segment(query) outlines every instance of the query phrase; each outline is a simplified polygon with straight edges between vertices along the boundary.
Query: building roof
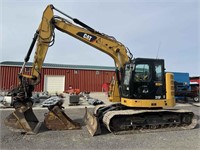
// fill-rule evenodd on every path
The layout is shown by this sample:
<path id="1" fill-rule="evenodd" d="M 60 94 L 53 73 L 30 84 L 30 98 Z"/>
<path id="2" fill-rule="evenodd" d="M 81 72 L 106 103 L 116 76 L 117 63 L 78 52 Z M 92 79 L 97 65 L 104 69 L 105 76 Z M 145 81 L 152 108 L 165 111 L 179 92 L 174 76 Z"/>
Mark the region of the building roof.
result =
<path id="1" fill-rule="evenodd" d="M 115 69 L 115 67 L 105 66 L 98 66 L 82 65 L 75 65 L 61 64 L 45 63 L 43 63 L 43 68 L 52 68 L 67 69 L 75 69 L 90 70 L 103 70 L 114 71 Z M 0 62 L 0 66 L 12 66 L 21 67 L 23 64 L 23 62 L 11 61 L 2 61 L 4 62 Z M 30 63 L 29 61 L 26 65 L 27 67 L 31 67 L 32 65 L 31 61 Z"/>
<path id="2" fill-rule="evenodd" d="M 190 77 L 190 79 L 199 79 L 200 81 L 200 76 L 194 76 Z"/>

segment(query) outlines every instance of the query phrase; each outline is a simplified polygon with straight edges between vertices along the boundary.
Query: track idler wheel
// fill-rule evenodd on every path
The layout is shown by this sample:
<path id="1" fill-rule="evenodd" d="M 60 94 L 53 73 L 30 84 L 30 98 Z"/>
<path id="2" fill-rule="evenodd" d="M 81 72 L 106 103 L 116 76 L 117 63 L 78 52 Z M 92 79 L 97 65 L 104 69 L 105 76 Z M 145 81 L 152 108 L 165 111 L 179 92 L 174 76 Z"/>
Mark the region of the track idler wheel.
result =
<path id="1" fill-rule="evenodd" d="M 49 108 L 49 112 L 45 114 L 45 116 L 44 123 L 47 128 L 53 130 L 70 130 L 81 129 L 81 127 L 79 123 L 75 122 L 68 117 L 62 109 L 62 107 L 58 105 L 56 105 Z"/>
<path id="2" fill-rule="evenodd" d="M 4 122 L 5 124 L 11 131 L 24 133 L 29 134 L 36 134 L 38 132 L 41 125 L 41 124 L 38 120 L 33 112 L 32 107 L 32 102 L 28 102 L 24 103 L 20 102 L 16 102 L 14 105 L 15 111 L 13 112 L 8 116 L 6 118 Z"/>

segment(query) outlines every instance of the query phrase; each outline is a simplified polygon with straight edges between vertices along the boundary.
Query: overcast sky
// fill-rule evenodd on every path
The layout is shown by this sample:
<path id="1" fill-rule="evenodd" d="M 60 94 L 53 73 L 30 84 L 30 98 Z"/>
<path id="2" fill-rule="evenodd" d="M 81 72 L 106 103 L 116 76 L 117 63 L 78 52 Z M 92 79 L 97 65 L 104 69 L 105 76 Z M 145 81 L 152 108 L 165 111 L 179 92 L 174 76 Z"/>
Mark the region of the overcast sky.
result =
<path id="1" fill-rule="evenodd" d="M 165 59 L 166 70 L 173 72 L 189 72 L 191 76 L 195 76 L 200 75 L 200 39 L 199 37 L 200 33 L 199 29 L 200 17 L 200 5 L 197 0 L 56 0 L 52 1 L 32 0 L 1 0 L 0 7 L 1 16 L 0 17 L 0 33 L 1 31 L 0 38 L 0 62 L 5 61 L 23 61 L 32 40 L 34 34 L 39 25 L 44 10 L 48 4 L 52 4 L 58 9 L 73 17 L 78 19 L 95 29 L 103 33 L 113 36 L 119 41 L 129 48 L 135 57 L 156 58 L 158 53 L 158 58 Z M 114 66 L 114 63 L 111 57 L 81 42 L 66 34 L 56 30 L 56 39 L 55 43 L 49 50 L 44 63 L 47 63 L 86 65 Z M 34 60 L 32 54 L 30 61 Z"/>

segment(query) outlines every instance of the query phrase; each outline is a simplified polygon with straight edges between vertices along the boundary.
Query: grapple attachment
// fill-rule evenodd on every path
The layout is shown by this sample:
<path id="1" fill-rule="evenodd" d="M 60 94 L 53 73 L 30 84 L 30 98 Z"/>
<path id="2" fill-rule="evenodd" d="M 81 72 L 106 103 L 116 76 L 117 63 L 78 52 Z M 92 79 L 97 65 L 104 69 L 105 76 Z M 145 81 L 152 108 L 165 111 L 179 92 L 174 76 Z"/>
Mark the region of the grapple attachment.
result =
<path id="1" fill-rule="evenodd" d="M 36 134 L 38 132 L 41 125 L 41 121 L 40 123 L 33 112 L 32 108 L 28 108 L 26 111 L 22 111 L 22 109 L 17 109 L 12 113 L 8 116 L 6 118 L 4 123 L 11 131 L 24 133 L 29 134 Z"/>
<path id="2" fill-rule="evenodd" d="M 44 123 L 47 128 L 53 130 L 66 130 L 81 129 L 81 128 L 80 124 L 75 122 L 68 117 L 65 113 L 60 106 L 56 105 L 51 108 L 49 108 L 49 112 L 45 114 L 45 116 Z"/>
<path id="3" fill-rule="evenodd" d="M 89 112 L 88 111 L 86 106 L 85 108 L 85 112 L 84 121 L 89 132 L 92 136 L 93 136 L 101 134 L 101 129 L 99 119 L 95 116 Z"/>

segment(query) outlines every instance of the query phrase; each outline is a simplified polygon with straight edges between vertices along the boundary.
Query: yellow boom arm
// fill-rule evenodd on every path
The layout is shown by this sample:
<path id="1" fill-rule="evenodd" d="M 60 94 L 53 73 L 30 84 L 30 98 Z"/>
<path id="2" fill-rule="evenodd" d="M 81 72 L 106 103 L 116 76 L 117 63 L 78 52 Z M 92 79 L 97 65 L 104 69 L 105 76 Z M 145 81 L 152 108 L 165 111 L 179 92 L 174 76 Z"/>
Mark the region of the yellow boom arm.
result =
<path id="1" fill-rule="evenodd" d="M 117 67 L 119 71 L 122 67 L 123 68 L 125 63 L 130 61 L 132 56 L 132 55 L 128 49 L 121 43 L 112 37 L 96 31 L 82 22 L 67 15 L 57 9 L 52 5 L 48 5 L 44 12 L 43 13 L 42 20 L 36 34 L 39 34 L 34 38 L 38 40 L 37 41 L 36 52 L 35 50 L 34 60 L 32 68 L 32 72 L 31 76 L 23 74 L 24 67 L 25 67 L 26 60 L 20 72 L 21 75 L 27 78 L 36 79 L 38 79 L 40 76 L 41 69 L 47 52 L 49 47 L 53 44 L 54 40 L 54 30 L 55 28 L 80 40 L 91 46 L 96 48 L 112 57 L 114 59 L 116 67 Z M 57 16 L 54 16 L 53 10 L 56 10 L 66 16 L 70 19 L 74 21 L 77 25 L 76 25 L 68 20 Z M 29 51 L 29 55 L 30 55 L 31 51 L 30 49 Z"/>

